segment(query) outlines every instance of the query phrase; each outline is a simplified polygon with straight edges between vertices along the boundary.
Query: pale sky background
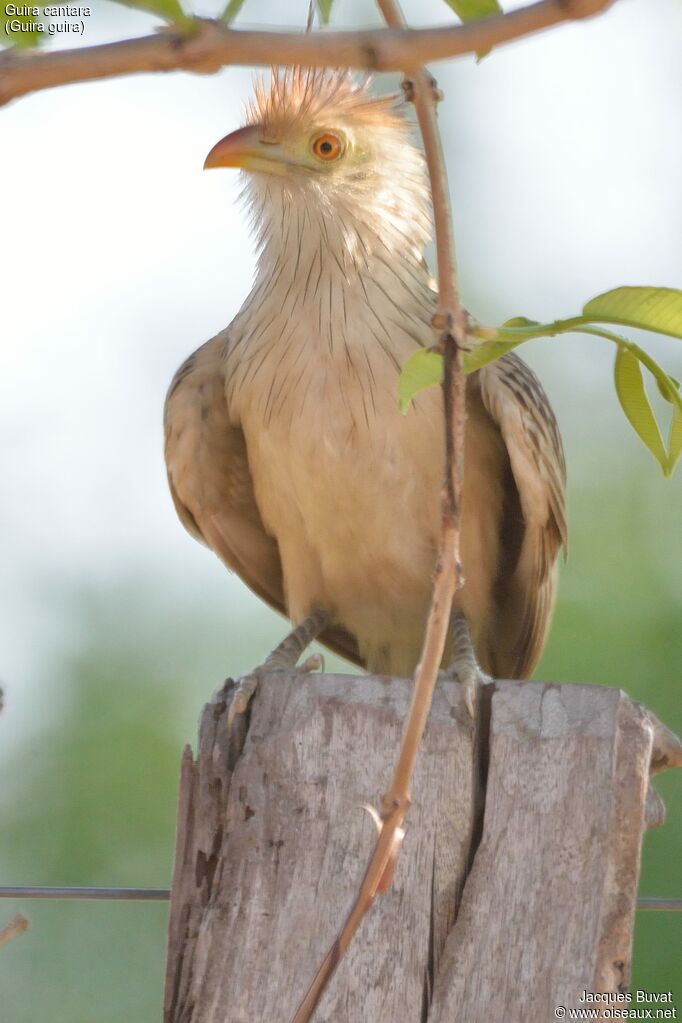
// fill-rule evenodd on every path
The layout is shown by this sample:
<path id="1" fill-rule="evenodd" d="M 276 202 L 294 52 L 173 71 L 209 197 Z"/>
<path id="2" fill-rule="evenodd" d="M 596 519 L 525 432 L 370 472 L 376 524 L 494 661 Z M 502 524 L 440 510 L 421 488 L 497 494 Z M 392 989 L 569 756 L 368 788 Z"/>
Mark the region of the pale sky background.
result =
<path id="1" fill-rule="evenodd" d="M 253 80 L 250 69 L 227 69 L 215 76 L 149 75 L 63 88 L 29 96 L 0 110 L 0 279 L 2 283 L 0 405 L 0 676 L 11 693 L 17 725 L 39 698 L 35 682 L 64 625 L 63 593 L 81 586 L 97 588 L 134 575 L 151 580 L 165 599 L 203 603 L 235 629 L 261 605 L 179 526 L 167 491 L 162 455 L 161 411 L 167 383 L 183 357 L 228 323 L 249 291 L 254 257 L 234 173 L 202 173 L 203 157 L 218 138 L 237 126 Z M 602 18 L 562 27 L 502 49 L 477 65 L 469 57 L 433 68 L 447 97 L 440 112 L 448 153 L 464 302 L 481 321 L 494 323 L 518 313 L 542 319 L 576 313 L 586 298 L 620 284 L 682 285 L 682 59 L 682 4 L 677 0 L 621 0 Z M 547 385 L 566 437 L 572 487 L 617 470 L 613 457 L 640 465 L 643 489 L 669 487 L 670 508 L 680 508 L 680 482 L 665 483 L 617 408 L 611 381 L 612 349 L 590 339 L 543 342 L 525 350 Z M 102 2 L 86 27 L 85 44 L 148 31 L 154 19 Z M 238 24 L 302 25 L 308 0 L 248 1 Z M 451 12 L 438 0 L 405 0 L 405 11 L 413 24 L 447 22 Z M 372 23 L 371 5 L 336 0 L 334 25 Z M 682 373 L 679 342 L 648 340 L 649 347 L 678 378 Z M 680 587 L 679 563 L 671 570 L 670 585 Z M 207 2 L 194 9 L 210 15 L 218 6 Z"/>

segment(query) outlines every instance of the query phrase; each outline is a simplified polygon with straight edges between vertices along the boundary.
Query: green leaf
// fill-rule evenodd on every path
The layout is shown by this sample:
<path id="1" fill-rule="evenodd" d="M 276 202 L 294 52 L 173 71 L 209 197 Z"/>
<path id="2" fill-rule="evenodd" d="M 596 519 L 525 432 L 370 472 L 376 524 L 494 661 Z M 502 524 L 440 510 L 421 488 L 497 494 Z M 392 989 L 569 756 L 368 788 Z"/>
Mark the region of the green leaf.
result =
<path id="1" fill-rule="evenodd" d="M 645 391 L 641 367 L 637 357 L 620 344 L 617 350 L 614 368 L 614 376 L 616 389 L 621 406 L 627 418 L 644 443 L 660 464 L 663 471 L 667 476 L 668 458 L 660 431 Z"/>
<path id="2" fill-rule="evenodd" d="M 182 24 L 191 20 L 185 12 L 178 0 L 115 0 L 115 2 L 132 8 L 147 11 L 158 16 L 169 23 Z"/>
<path id="3" fill-rule="evenodd" d="M 585 305 L 583 315 L 543 324 L 524 317 L 517 317 L 507 321 L 497 330 L 483 326 L 476 326 L 472 333 L 478 343 L 471 352 L 465 354 L 464 364 L 466 372 L 471 372 L 499 358 L 528 340 L 551 337 L 575 331 L 607 340 L 618 345 L 614 372 L 616 388 L 622 408 L 635 430 L 659 463 L 665 475 L 670 476 L 682 453 L 682 399 L 679 382 L 669 376 L 647 352 L 629 339 L 603 327 L 600 323 L 624 323 L 637 328 L 660 332 L 682 338 L 682 290 L 647 287 L 623 287 L 596 297 Z M 645 390 L 641 365 L 651 373 L 664 399 L 673 405 L 667 450 Z"/>
<path id="4" fill-rule="evenodd" d="M 503 12 L 497 0 L 446 0 L 451 9 L 456 13 L 462 22 L 477 20 Z"/>
<path id="5" fill-rule="evenodd" d="M 679 395 L 680 381 L 667 374 L 667 383 L 657 378 L 656 382 L 660 392 L 664 399 L 673 405 L 672 416 L 669 432 L 668 449 L 668 474 L 671 475 L 682 452 L 682 403 Z"/>
<path id="6" fill-rule="evenodd" d="M 669 436 L 668 471 L 667 475 L 672 475 L 676 464 L 682 453 L 682 410 L 675 404 L 673 411 L 673 416 L 671 422 Z"/>
<path id="7" fill-rule="evenodd" d="M 446 0 L 446 2 L 457 15 L 463 23 L 483 19 L 492 15 L 502 13 L 502 10 L 497 0 Z M 490 51 L 490 49 L 480 51 L 476 53 L 477 61 L 482 60 Z"/>
<path id="8" fill-rule="evenodd" d="M 671 389 L 657 377 L 656 382 L 660 393 L 665 400 L 674 404 L 675 402 L 674 394 L 671 393 Z M 667 378 L 672 384 L 675 390 L 679 392 L 680 388 L 680 381 L 671 375 L 666 373 Z"/>
<path id="9" fill-rule="evenodd" d="M 323 24 L 328 24 L 330 19 L 333 2 L 333 0 L 317 0 L 317 6 L 320 16 L 320 18 Z"/>
<path id="10" fill-rule="evenodd" d="M 474 329 L 473 337 L 478 336 L 481 340 L 472 350 L 464 354 L 464 371 L 470 373 L 496 360 L 526 341 L 556 333 L 556 324 L 544 325 L 524 317 L 520 316 L 507 320 L 497 331 L 486 327 Z"/>
<path id="11" fill-rule="evenodd" d="M 47 23 L 45 19 L 28 15 L 15 16 L 7 14 L 6 9 L 7 5 L 3 2 L 1 6 L 2 13 L 0 17 L 0 45 L 27 48 L 38 46 L 47 36 Z M 38 6 L 42 9 L 43 5 L 34 5 L 29 6 Z"/>
<path id="12" fill-rule="evenodd" d="M 665 334 L 682 339 L 682 290 L 669 288 L 645 287 L 621 287 L 592 298 L 583 308 L 583 315 L 586 320 L 620 324 Z"/>
<path id="13" fill-rule="evenodd" d="M 239 13 L 245 1 L 246 0 L 230 0 L 230 1 L 220 17 L 220 20 L 228 24 L 230 24 Z"/>
<path id="14" fill-rule="evenodd" d="M 498 359 L 523 343 L 528 337 L 507 341 L 497 340 L 489 340 L 481 342 L 470 351 L 464 354 L 464 366 L 465 372 L 470 373 Z"/>
<path id="15" fill-rule="evenodd" d="M 528 327 L 535 328 L 542 326 L 539 321 L 532 320 L 522 316 L 518 316 L 505 321 L 500 328 L 502 330 L 512 328 Z"/>
<path id="16" fill-rule="evenodd" d="M 412 354 L 403 367 L 399 378 L 398 385 L 399 406 L 402 413 L 406 413 L 411 402 L 417 393 L 443 381 L 443 358 L 441 354 L 425 349 L 420 349 Z"/>
<path id="17" fill-rule="evenodd" d="M 603 328 L 592 326 L 585 326 L 580 328 L 580 332 L 589 335 L 604 338 L 616 344 L 630 352 L 654 377 L 661 393 L 666 400 L 675 405 L 682 411 L 682 398 L 679 392 L 679 386 L 675 378 L 669 376 L 655 360 L 640 346 L 626 338 Z"/>

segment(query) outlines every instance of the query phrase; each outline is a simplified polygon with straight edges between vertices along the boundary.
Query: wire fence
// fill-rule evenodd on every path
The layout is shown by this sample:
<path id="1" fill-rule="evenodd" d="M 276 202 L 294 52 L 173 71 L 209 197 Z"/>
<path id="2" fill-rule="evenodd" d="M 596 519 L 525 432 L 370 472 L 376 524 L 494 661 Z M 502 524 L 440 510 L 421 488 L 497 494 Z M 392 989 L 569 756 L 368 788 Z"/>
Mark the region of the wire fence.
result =
<path id="1" fill-rule="evenodd" d="M 30 886 L 0 886 L 0 898 L 10 899 L 75 900 L 90 900 L 147 901 L 170 901 L 171 891 L 166 888 L 98 887 Z M 682 912 L 682 898 L 639 897 L 636 905 L 637 911 L 653 911 Z"/>

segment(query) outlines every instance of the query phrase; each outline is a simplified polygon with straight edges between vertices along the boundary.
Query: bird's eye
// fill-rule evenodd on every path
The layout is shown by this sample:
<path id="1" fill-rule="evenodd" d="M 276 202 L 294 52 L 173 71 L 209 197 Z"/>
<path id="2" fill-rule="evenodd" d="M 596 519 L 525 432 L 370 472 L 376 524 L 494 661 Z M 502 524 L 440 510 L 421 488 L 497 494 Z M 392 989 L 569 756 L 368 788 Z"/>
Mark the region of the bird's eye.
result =
<path id="1" fill-rule="evenodd" d="M 344 146 L 342 140 L 336 135 L 329 132 L 325 132 L 315 137 L 312 143 L 312 149 L 315 156 L 319 159 L 326 162 L 330 162 L 339 158 L 342 154 Z"/>

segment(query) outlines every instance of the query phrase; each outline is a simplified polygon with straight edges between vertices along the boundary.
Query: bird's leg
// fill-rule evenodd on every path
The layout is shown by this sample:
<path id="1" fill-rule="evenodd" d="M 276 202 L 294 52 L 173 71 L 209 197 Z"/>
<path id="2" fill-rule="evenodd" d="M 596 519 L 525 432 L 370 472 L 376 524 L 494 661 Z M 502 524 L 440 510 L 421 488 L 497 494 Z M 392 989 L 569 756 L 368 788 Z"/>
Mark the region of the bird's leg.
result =
<path id="1" fill-rule="evenodd" d="M 483 673 L 477 662 L 470 635 L 469 626 L 465 615 L 460 609 L 452 612 L 450 625 L 452 641 L 452 661 L 445 673 L 448 678 L 453 679 L 461 684 L 465 704 L 472 718 L 474 717 L 479 687 L 483 684 L 489 683 L 491 679 Z"/>
<path id="2" fill-rule="evenodd" d="M 315 654 L 308 658 L 300 667 L 296 669 L 298 659 L 309 644 L 323 631 L 329 620 L 327 612 L 318 609 L 292 630 L 285 638 L 269 655 L 263 663 L 248 674 L 239 679 L 228 712 L 228 730 L 232 730 L 235 717 L 244 715 L 263 675 L 278 671 L 291 671 L 295 669 L 302 673 L 308 673 L 323 668 L 324 662 L 321 654 Z"/>

